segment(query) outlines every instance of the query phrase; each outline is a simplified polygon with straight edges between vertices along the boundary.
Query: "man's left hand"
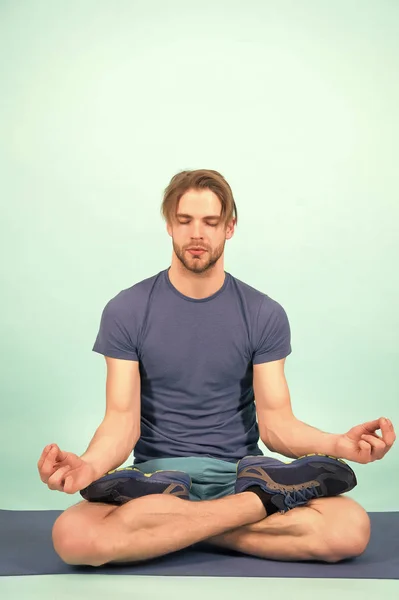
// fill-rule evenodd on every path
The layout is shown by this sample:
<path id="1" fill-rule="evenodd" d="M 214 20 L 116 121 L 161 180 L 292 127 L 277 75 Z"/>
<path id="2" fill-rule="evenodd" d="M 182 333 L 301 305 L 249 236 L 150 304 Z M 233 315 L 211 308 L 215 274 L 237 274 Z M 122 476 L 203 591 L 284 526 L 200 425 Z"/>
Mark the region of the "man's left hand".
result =
<path id="1" fill-rule="evenodd" d="M 376 460 L 381 460 L 390 449 L 395 441 L 396 437 L 393 425 L 389 420 L 382 418 L 369 422 L 355 426 L 346 433 L 338 436 L 335 449 L 334 456 L 363 464 L 367 464 Z M 381 430 L 382 436 L 375 434 L 376 430 Z"/>

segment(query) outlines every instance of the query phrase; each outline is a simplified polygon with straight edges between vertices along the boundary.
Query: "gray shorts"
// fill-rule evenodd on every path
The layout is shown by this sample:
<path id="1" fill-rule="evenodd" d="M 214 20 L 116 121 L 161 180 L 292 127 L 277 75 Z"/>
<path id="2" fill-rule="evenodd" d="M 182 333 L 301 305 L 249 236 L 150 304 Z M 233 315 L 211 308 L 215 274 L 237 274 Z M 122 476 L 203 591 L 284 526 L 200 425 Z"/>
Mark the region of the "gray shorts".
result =
<path id="1" fill-rule="evenodd" d="M 238 462 L 230 462 L 208 457 L 178 457 L 174 458 L 161 458 L 134 464 L 133 466 L 144 473 L 153 473 L 159 470 L 177 470 L 187 473 L 192 478 L 192 486 L 190 492 L 190 500 L 196 501 L 216 499 L 229 495 L 234 494 Z"/>

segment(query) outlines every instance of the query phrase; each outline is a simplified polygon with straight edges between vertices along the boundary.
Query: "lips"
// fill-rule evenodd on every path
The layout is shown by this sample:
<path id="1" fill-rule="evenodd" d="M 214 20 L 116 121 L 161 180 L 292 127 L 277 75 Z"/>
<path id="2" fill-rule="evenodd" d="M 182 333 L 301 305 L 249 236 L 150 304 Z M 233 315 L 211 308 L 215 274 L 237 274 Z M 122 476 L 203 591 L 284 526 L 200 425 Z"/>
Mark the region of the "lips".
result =
<path id="1" fill-rule="evenodd" d="M 197 256 L 201 255 L 206 251 L 203 249 L 188 249 L 189 252 L 193 255 L 197 255 Z"/>

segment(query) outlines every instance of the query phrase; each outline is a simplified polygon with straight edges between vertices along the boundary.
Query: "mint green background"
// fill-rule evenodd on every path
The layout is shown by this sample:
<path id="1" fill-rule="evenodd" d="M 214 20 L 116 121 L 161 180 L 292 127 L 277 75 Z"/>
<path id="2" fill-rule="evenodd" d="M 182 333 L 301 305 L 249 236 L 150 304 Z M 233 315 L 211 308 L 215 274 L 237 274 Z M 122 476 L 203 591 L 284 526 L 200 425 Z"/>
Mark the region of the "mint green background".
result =
<path id="1" fill-rule="evenodd" d="M 344 432 L 356 424 L 387 415 L 399 429 L 398 389 L 399 215 L 397 162 L 399 129 L 398 38 L 399 4 L 393 0 L 283 1 L 210 2 L 170 1 L 4 1 L 0 1 L 0 95 L 1 290 L 1 386 L 2 408 L 0 445 L 1 505 L 3 509 L 65 509 L 81 498 L 51 491 L 39 480 L 36 464 L 44 445 L 53 442 L 77 454 L 84 452 L 105 411 L 105 360 L 91 351 L 105 303 L 119 291 L 170 266 L 172 244 L 159 213 L 163 190 L 175 173 L 183 169 L 210 168 L 222 172 L 232 187 L 240 217 L 234 238 L 226 243 L 225 269 L 284 305 L 291 323 L 293 352 L 285 364 L 295 415 L 313 426 L 332 432 Z M 398 510 L 398 445 L 382 460 L 365 466 L 353 463 L 360 485 L 350 494 L 368 510 Z"/>

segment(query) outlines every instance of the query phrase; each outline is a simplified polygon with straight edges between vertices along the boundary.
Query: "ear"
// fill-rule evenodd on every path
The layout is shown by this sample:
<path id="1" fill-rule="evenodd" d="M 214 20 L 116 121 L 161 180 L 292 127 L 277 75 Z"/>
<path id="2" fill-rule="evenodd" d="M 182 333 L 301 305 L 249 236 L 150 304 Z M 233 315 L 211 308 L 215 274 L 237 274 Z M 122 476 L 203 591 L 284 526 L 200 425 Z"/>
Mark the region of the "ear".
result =
<path id="1" fill-rule="evenodd" d="M 226 239 L 231 239 L 231 238 L 234 234 L 235 228 L 234 230 L 235 224 L 235 219 L 233 219 L 227 224 L 226 231 Z"/>

